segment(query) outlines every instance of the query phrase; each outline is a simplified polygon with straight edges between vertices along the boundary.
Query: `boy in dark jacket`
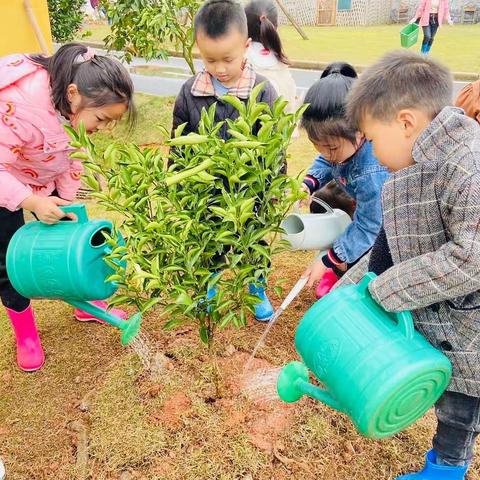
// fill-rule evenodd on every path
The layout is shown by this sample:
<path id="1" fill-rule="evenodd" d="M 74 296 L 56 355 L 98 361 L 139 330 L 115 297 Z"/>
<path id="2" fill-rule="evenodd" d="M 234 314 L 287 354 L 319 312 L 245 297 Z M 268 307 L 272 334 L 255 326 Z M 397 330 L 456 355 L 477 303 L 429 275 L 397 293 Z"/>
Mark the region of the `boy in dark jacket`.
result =
<path id="1" fill-rule="evenodd" d="M 221 101 L 220 97 L 226 95 L 233 95 L 246 102 L 253 88 L 260 83 L 266 82 L 265 86 L 258 99 L 259 102 L 264 102 L 272 106 L 277 97 L 275 89 L 264 77 L 257 75 L 245 59 L 246 53 L 251 41 L 248 37 L 248 30 L 246 17 L 243 7 L 234 0 L 208 0 L 198 12 L 194 20 L 195 34 L 196 41 L 205 69 L 185 82 L 176 100 L 173 115 L 173 130 L 183 123 L 187 123 L 184 134 L 197 131 L 202 109 L 208 109 L 213 103 L 217 103 L 215 118 L 215 122 L 238 118 L 238 112 L 234 107 Z M 223 139 L 227 139 L 227 125 L 224 125 L 220 133 Z"/>
<path id="2" fill-rule="evenodd" d="M 247 20 L 243 6 L 238 2 L 231 0 L 208 0 L 199 10 L 194 21 L 196 43 L 205 66 L 204 70 L 188 80 L 183 86 L 176 100 L 173 115 L 173 132 L 180 125 L 187 123 L 183 133 L 197 132 L 202 110 L 216 103 L 215 122 L 220 122 L 229 119 L 236 119 L 239 113 L 233 106 L 220 100 L 222 96 L 233 95 L 246 103 L 253 88 L 260 83 L 265 82 L 264 88 L 257 99 L 272 106 L 277 97 L 275 89 L 264 77 L 257 75 L 245 59 L 247 50 L 251 42 L 248 36 Z M 266 285 L 263 281 L 261 285 L 249 285 L 250 294 L 258 296 L 261 302 L 256 305 L 255 316 L 259 321 L 269 321 L 273 314 L 273 308 L 265 293 Z M 227 124 L 225 123 L 219 133 L 224 140 L 228 139 Z M 206 294 L 210 298 L 216 293 L 212 290 Z"/>
<path id="3" fill-rule="evenodd" d="M 407 52 L 392 52 L 364 72 L 352 90 L 346 114 L 373 144 L 376 157 L 394 173 L 383 187 L 383 228 L 372 250 L 369 269 L 380 276 L 370 283 L 369 290 L 375 301 L 390 312 L 412 311 L 416 327 L 432 345 L 445 353 L 452 362 L 453 376 L 450 384 L 436 406 L 438 424 L 431 451 L 427 454 L 425 467 L 421 472 L 400 476 L 401 480 L 463 480 L 473 457 L 473 448 L 480 429 L 480 136 L 477 124 L 456 108 L 449 106 L 452 96 L 452 79 L 447 69 L 430 58 Z"/>

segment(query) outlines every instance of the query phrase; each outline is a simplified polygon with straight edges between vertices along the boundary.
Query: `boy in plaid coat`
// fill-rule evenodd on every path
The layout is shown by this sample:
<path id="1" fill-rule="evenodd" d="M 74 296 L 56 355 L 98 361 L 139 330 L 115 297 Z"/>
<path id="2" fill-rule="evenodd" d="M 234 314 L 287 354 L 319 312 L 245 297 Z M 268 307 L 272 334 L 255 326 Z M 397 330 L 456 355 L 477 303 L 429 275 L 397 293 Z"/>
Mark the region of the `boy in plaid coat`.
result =
<path id="1" fill-rule="evenodd" d="M 459 109 L 447 106 L 452 102 L 452 79 L 447 69 L 430 58 L 404 51 L 388 54 L 364 73 L 353 88 L 349 99 L 348 114 L 353 123 L 372 141 L 377 158 L 394 173 L 383 189 L 384 225 L 370 256 L 368 269 L 380 275 L 370 285 L 371 296 L 388 311 L 412 310 L 416 327 L 432 344 L 448 356 L 453 366 L 453 378 L 448 388 L 436 406 L 438 424 L 432 450 L 427 453 L 425 467 L 421 472 L 400 476 L 402 480 L 463 479 L 472 460 L 474 443 L 480 430 L 480 128 Z"/>

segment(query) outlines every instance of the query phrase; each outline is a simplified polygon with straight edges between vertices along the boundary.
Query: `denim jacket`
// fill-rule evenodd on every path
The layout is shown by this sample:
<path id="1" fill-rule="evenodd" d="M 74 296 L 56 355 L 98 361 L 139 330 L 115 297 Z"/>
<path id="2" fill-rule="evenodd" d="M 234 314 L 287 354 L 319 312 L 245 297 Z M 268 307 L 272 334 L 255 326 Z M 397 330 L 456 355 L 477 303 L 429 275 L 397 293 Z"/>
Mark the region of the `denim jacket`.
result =
<path id="1" fill-rule="evenodd" d="M 355 199 L 356 205 L 353 221 L 345 231 L 334 243 L 333 252 L 338 259 L 349 264 L 354 263 L 366 253 L 373 245 L 382 225 L 382 211 L 381 196 L 383 184 L 390 177 L 386 168 L 380 165 L 374 155 L 371 143 L 367 141 L 347 162 L 340 164 L 330 163 L 321 156 L 317 157 L 310 169 L 304 181 L 311 191 L 321 188 L 334 179 L 339 186 Z"/>

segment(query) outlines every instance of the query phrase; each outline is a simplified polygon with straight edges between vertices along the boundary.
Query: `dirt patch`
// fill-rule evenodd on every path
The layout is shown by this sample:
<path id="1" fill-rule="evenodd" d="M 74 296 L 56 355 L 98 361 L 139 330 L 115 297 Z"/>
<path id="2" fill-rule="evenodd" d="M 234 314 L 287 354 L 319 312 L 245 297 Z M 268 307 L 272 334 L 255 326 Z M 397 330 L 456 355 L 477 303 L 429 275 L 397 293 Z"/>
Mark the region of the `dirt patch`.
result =
<path id="1" fill-rule="evenodd" d="M 251 319 L 245 328 L 219 331 L 215 341 L 222 356 L 218 358 L 223 397 L 214 399 L 211 359 L 199 340 L 196 326 L 186 326 L 171 332 L 162 331 L 163 319 L 153 312 L 146 316 L 142 329 L 151 337 L 151 354 L 145 365 L 131 351 L 120 346 L 117 331 L 99 326 L 73 323 L 70 307 L 38 301 L 39 328 L 49 357 L 44 369 L 32 375 L 22 374 L 15 366 L 12 334 L 0 338 L 0 347 L 5 354 L 0 359 L 0 454 L 5 461 L 8 475 L 17 480 L 73 480 L 84 467 L 78 459 L 79 435 L 71 430 L 71 422 L 77 420 L 88 428 L 88 478 L 107 480 L 131 479 L 206 480 L 317 480 L 391 480 L 399 475 L 421 469 L 425 451 L 429 449 L 436 421 L 432 413 L 392 439 L 376 442 L 360 437 L 348 418 L 307 397 L 292 405 L 283 404 L 276 396 L 276 380 L 281 366 L 295 358 L 293 335 L 303 312 L 313 303 L 312 292 L 304 291 L 277 322 L 247 373 L 243 369 L 265 326 Z M 310 259 L 296 252 L 276 259 L 278 275 L 289 277 L 285 290 L 293 285 L 301 264 Z M 471 469 L 470 479 L 480 478 L 479 461 Z M 0 311 L 0 326 L 9 332 L 6 318 Z M 271 294 L 275 306 L 282 300 Z"/>
<path id="2" fill-rule="evenodd" d="M 177 392 L 166 400 L 162 408 L 157 412 L 152 415 L 153 419 L 160 422 L 169 429 L 173 431 L 179 430 L 182 426 L 182 419 L 190 414 L 192 410 L 192 402 L 186 394 L 182 392 Z"/>
<path id="3" fill-rule="evenodd" d="M 291 406 L 276 404 L 267 411 L 262 412 L 259 416 L 258 414 L 253 415 L 247 425 L 248 434 L 251 441 L 255 446 L 261 450 L 269 453 L 273 453 L 278 439 L 285 433 L 292 424 L 293 420 L 293 411 Z"/>
<path id="4" fill-rule="evenodd" d="M 236 352 L 236 353 L 225 358 L 219 359 L 219 363 L 220 371 L 225 388 L 228 390 L 230 395 L 246 394 L 247 390 L 252 378 L 265 371 L 267 371 L 273 368 L 272 364 L 266 360 L 258 358 L 255 358 L 251 361 L 248 372 L 245 371 L 245 367 L 249 359 L 249 354 L 242 352 Z"/>
<path id="5" fill-rule="evenodd" d="M 293 421 L 294 406 L 283 403 L 276 394 L 276 380 L 280 370 L 264 359 L 253 359 L 248 366 L 248 371 L 244 371 L 249 359 L 249 354 L 242 352 L 238 352 L 225 359 L 220 360 L 220 366 L 225 385 L 229 392 L 234 397 L 241 394 L 248 400 L 249 408 L 248 414 L 234 407 L 230 402 L 224 401 L 223 405 L 229 410 L 225 422 L 227 428 L 233 428 L 244 422 L 250 441 L 254 446 L 267 453 L 273 453 L 278 439 L 287 432 Z"/>

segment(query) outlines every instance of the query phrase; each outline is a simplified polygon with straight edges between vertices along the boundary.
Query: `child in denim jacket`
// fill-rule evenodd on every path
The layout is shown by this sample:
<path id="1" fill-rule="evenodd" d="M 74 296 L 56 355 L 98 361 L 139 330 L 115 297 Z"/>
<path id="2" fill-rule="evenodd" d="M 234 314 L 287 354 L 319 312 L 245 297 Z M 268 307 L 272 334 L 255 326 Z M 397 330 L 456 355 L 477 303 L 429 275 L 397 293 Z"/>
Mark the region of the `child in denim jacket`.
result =
<path id="1" fill-rule="evenodd" d="M 333 180 L 341 191 L 347 194 L 355 204 L 353 221 L 328 252 L 305 271 L 303 277 L 309 277 L 308 286 L 312 286 L 322 278 L 317 288 L 318 299 L 328 292 L 344 271 L 357 262 L 374 244 L 382 223 L 381 194 L 382 188 L 389 175 L 386 169 L 379 164 L 373 153 L 371 143 L 366 140 L 363 135 L 350 125 L 345 118 L 345 105 L 347 95 L 357 76 L 352 66 L 340 62 L 327 67 L 322 76 L 309 90 L 304 101 L 310 105 L 304 114 L 301 124 L 320 155 L 314 162 L 304 180 L 304 189 L 311 194 L 319 190 L 319 197 L 324 196 L 321 189 Z"/>

